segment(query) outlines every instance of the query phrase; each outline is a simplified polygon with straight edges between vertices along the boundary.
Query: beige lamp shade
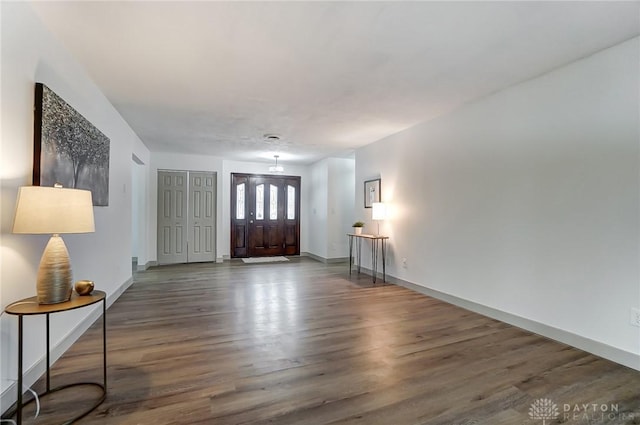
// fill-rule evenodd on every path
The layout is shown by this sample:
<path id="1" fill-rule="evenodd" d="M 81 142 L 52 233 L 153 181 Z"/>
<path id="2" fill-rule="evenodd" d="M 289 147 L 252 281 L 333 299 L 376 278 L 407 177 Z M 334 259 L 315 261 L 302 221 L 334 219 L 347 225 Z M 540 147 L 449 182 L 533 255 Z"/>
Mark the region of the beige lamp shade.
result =
<path id="1" fill-rule="evenodd" d="M 385 204 L 381 202 L 376 202 L 372 203 L 372 220 L 384 220 L 386 217 L 386 211 Z"/>
<path id="2" fill-rule="evenodd" d="M 76 189 L 38 186 L 26 186 L 19 189 L 15 218 L 13 228 L 13 233 L 26 234 L 54 234 L 77 233 L 90 233 L 95 231 L 92 197 L 90 191 Z"/>
<path id="3" fill-rule="evenodd" d="M 376 202 L 372 203 L 372 220 L 377 221 L 377 235 L 380 235 L 380 226 L 379 221 L 384 220 L 385 220 L 386 216 L 386 207 L 384 203 L 380 202 Z"/>
<path id="4" fill-rule="evenodd" d="M 87 233 L 95 231 L 91 191 L 53 187 L 28 186 L 19 189 L 13 233 L 28 234 L 52 234 L 41 258 L 36 281 L 37 296 L 39 304 L 52 304 L 64 302 L 70 299 L 72 291 L 72 272 L 67 249 L 59 234 L 72 233 Z"/>

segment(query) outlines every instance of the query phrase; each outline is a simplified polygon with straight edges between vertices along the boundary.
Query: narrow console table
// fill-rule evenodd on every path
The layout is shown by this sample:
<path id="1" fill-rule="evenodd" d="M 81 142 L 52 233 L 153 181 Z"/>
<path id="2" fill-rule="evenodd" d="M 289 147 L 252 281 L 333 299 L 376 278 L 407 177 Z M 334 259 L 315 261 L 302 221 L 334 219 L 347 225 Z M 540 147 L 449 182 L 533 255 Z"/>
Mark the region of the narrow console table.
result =
<path id="1" fill-rule="evenodd" d="M 74 295 L 69 301 L 55 304 L 39 304 L 36 296 L 28 298 L 13 303 L 5 308 L 5 313 L 18 316 L 18 367 L 17 388 L 18 396 L 16 406 L 16 425 L 22 425 L 22 408 L 33 400 L 23 404 L 23 332 L 23 320 L 24 316 L 46 315 L 46 390 L 38 396 L 42 396 L 74 386 L 94 386 L 102 389 L 102 395 L 89 409 L 64 423 L 70 424 L 83 417 L 93 410 L 105 400 L 107 384 L 106 363 L 106 294 L 102 291 L 94 290 L 91 295 L 81 296 Z M 102 301 L 103 347 L 103 383 L 76 383 L 60 386 L 52 389 L 50 383 L 50 314 L 72 310 L 89 306 Z"/>
<path id="2" fill-rule="evenodd" d="M 371 242 L 372 264 L 372 279 L 375 284 L 377 280 L 378 252 L 381 247 L 381 254 L 383 278 L 383 282 L 386 282 L 386 243 L 389 238 L 388 236 L 363 234 L 356 234 L 348 233 L 349 241 L 349 273 L 351 276 L 354 257 L 353 251 L 355 247 L 355 257 L 357 264 L 357 272 L 360 273 L 361 269 L 361 248 L 363 239 L 369 240 Z"/>

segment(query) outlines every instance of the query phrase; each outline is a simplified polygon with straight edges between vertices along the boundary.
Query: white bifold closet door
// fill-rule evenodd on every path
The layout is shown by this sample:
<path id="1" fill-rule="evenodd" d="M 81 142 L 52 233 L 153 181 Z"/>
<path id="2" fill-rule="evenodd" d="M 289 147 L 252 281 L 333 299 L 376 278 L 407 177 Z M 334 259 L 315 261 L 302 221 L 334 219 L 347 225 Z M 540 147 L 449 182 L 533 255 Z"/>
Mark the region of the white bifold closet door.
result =
<path id="1" fill-rule="evenodd" d="M 189 213 L 188 232 L 189 237 L 188 241 L 187 262 L 206 262 L 215 260 L 215 211 L 214 207 L 215 181 L 215 177 L 212 173 L 198 172 L 189 172 L 189 202 L 188 215 Z"/>
<path id="2" fill-rule="evenodd" d="M 216 192 L 216 174 L 211 172 L 173 171 L 158 171 L 158 264 L 164 264 L 215 261 L 215 236 L 216 210 L 215 206 Z"/>

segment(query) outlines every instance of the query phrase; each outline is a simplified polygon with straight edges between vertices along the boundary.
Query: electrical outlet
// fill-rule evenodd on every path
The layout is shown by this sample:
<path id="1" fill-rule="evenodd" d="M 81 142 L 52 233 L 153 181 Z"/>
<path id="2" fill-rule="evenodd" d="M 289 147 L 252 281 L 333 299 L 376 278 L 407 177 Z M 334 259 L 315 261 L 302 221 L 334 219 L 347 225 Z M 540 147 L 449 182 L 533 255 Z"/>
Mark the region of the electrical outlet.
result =
<path id="1" fill-rule="evenodd" d="M 402 258 L 402 266 L 403 268 L 407 268 L 407 258 Z"/>
<path id="2" fill-rule="evenodd" d="M 631 325 L 635 326 L 640 327 L 640 309 L 635 308 L 631 308 L 630 313 L 630 321 Z"/>

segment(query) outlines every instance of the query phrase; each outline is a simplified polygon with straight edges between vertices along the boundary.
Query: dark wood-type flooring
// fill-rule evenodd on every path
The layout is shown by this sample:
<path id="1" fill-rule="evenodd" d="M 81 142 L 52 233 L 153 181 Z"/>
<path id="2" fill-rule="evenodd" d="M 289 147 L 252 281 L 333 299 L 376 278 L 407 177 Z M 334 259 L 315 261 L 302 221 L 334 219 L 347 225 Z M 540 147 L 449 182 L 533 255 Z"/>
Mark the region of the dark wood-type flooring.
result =
<path id="1" fill-rule="evenodd" d="M 107 312 L 108 342 L 108 396 L 105 402 L 79 423 L 107 425 L 124 424 L 278 424 L 420 425 L 531 424 L 543 424 L 640 424 L 640 373 L 567 346 L 394 285 L 373 286 L 367 275 L 349 277 L 346 264 L 327 265 L 305 258 L 295 258 L 289 263 L 249 264 L 234 262 L 159 267 L 136 275 L 135 282 Z M 53 385 L 101 379 L 101 324 L 99 320 L 53 367 Z M 40 418 L 25 423 L 60 423 L 95 395 L 92 389 L 73 389 L 46 398 Z M 552 411 L 541 411 L 530 417 L 532 403 L 545 398 L 559 410 L 557 419 Z"/>

